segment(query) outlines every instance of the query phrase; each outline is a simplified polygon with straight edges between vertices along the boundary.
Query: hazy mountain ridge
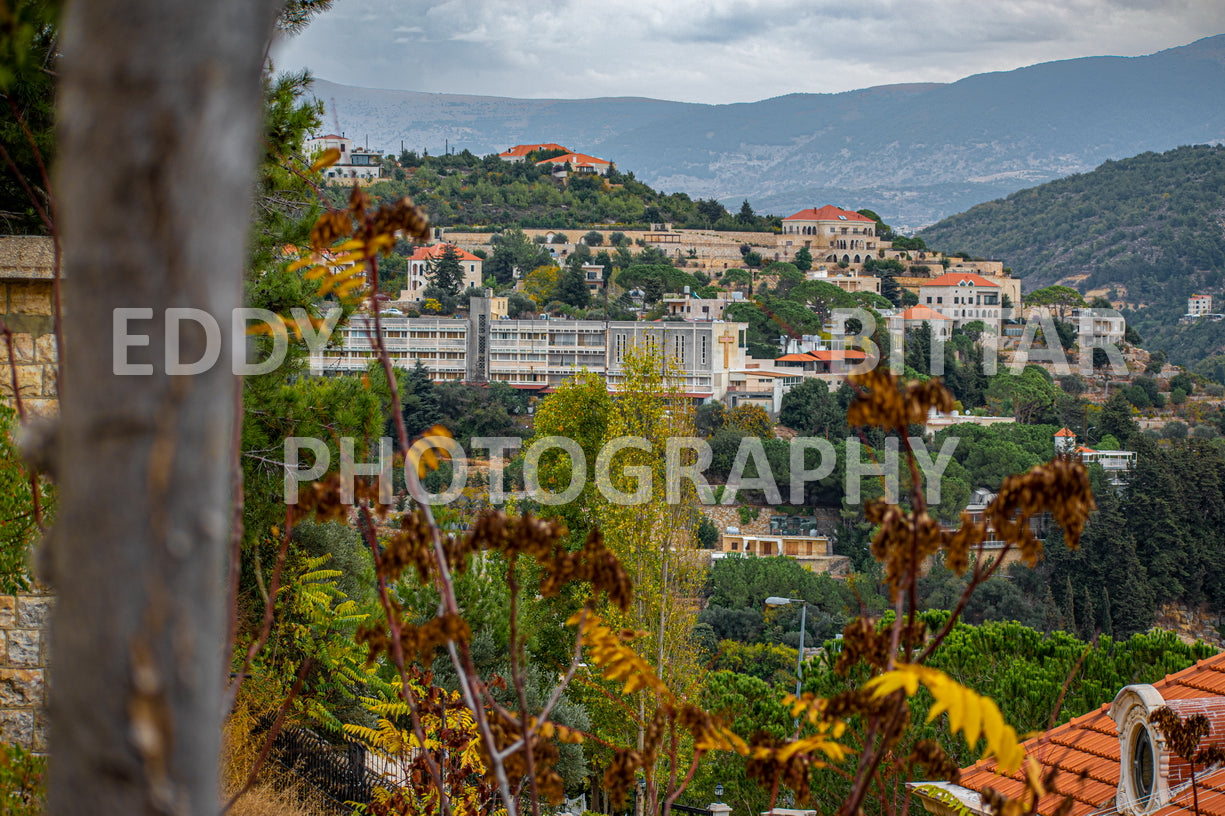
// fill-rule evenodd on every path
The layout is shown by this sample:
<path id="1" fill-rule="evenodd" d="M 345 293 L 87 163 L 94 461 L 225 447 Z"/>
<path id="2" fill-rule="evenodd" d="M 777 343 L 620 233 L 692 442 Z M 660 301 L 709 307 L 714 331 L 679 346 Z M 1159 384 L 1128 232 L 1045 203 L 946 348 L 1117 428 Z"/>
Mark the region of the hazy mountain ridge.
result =
<path id="1" fill-rule="evenodd" d="M 654 187 L 721 199 L 734 206 L 747 197 L 758 211 L 786 214 L 804 207 L 828 202 L 875 209 L 894 225 L 916 227 L 1000 195 L 1146 151 L 1225 140 L 1225 34 L 1144 57 L 1095 57 L 1039 64 L 1013 71 L 975 75 L 950 84 L 893 85 L 836 94 L 789 94 L 752 103 L 706 105 L 637 98 L 533 100 L 360 89 L 318 81 L 316 91 L 347 136 L 381 149 L 443 150 L 445 143 L 480 154 L 501 151 L 516 143 L 549 140 L 607 158 Z"/>

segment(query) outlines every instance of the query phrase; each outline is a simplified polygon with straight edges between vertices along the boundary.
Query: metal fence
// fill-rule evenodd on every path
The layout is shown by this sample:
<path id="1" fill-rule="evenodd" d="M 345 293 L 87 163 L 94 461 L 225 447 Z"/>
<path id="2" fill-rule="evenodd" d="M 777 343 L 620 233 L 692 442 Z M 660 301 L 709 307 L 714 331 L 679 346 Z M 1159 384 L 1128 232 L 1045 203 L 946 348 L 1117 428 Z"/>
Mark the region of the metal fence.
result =
<path id="1" fill-rule="evenodd" d="M 393 782 L 372 770 L 370 753 L 366 747 L 353 742 L 335 744 L 306 729 L 285 729 L 278 734 L 273 744 L 273 757 L 281 764 L 329 798 L 342 805 L 348 802 L 366 803 L 370 801 L 375 787 L 394 787 Z"/>

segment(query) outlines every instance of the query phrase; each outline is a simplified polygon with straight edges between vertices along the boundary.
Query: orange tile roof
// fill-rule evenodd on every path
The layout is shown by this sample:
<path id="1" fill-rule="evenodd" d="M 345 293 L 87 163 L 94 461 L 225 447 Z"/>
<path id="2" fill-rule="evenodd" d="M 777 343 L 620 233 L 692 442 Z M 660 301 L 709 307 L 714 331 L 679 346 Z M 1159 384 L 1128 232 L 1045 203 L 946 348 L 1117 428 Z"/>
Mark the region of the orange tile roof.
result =
<path id="1" fill-rule="evenodd" d="M 866 353 L 860 350 L 852 349 L 844 350 L 817 350 L 808 352 L 812 359 L 820 361 L 845 360 L 862 360 L 866 358 Z"/>
<path id="2" fill-rule="evenodd" d="M 952 319 L 928 307 L 920 305 L 916 305 L 908 309 L 901 314 L 902 318 L 906 320 L 943 320 L 948 321 Z"/>
<path id="3" fill-rule="evenodd" d="M 966 273 L 948 272 L 924 284 L 925 287 L 936 286 L 956 286 L 960 285 L 964 282 L 968 282 L 976 286 L 999 287 L 999 285 L 979 275 L 971 273 Z"/>
<path id="4" fill-rule="evenodd" d="M 540 144 L 517 145 L 500 154 L 499 157 L 503 158 L 522 157 L 533 151 L 550 150 L 557 150 L 569 152 L 569 148 L 553 143 L 544 143 Z"/>
<path id="5" fill-rule="evenodd" d="M 807 353 L 790 353 L 777 358 L 776 357 L 776 362 L 811 362 L 815 359 Z"/>
<path id="6" fill-rule="evenodd" d="M 1074 437 L 1077 435 L 1069 429 L 1065 427 L 1059 431 L 1054 435 L 1057 437 Z"/>
<path id="7" fill-rule="evenodd" d="M 818 209 L 811 208 L 800 211 L 782 220 L 829 221 L 850 221 L 876 223 L 872 219 L 853 211 L 846 210 L 830 205 L 826 205 Z"/>
<path id="8" fill-rule="evenodd" d="M 1120 778 L 1120 753 L 1117 727 L 1109 712 L 1109 703 L 1025 742 L 1025 751 L 1047 769 L 1059 769 L 1054 785 L 1060 794 L 1048 794 L 1039 801 L 1039 814 L 1051 814 L 1069 795 L 1073 803 L 1066 816 L 1081 816 L 1101 812 L 1112 812 Z M 1193 713 L 1206 713 L 1211 723 L 1209 742 L 1220 744 L 1225 737 L 1225 652 L 1209 658 L 1153 684 L 1168 706 L 1184 717 Z M 1007 796 L 1017 796 L 1023 791 L 1023 770 L 1006 777 L 997 773 L 995 759 L 988 759 L 962 770 L 958 786 L 979 793 L 990 787 Z M 1200 812 L 1204 816 L 1225 816 L 1225 767 L 1197 770 Z M 1190 787 L 1176 788 L 1186 771 L 1177 767 L 1180 761 L 1172 756 L 1169 770 L 1174 796 L 1167 805 L 1155 811 L 1151 816 L 1166 816 L 1189 812 L 1192 798 Z"/>
<path id="9" fill-rule="evenodd" d="M 564 155 L 551 158 L 536 162 L 537 165 L 546 164 L 561 164 L 570 163 L 574 165 L 611 165 L 611 162 L 584 154 L 571 152 Z"/>
<path id="10" fill-rule="evenodd" d="M 479 261 L 483 259 L 452 244 L 435 244 L 433 245 L 417 247 L 413 254 L 409 258 L 409 260 L 432 260 L 440 257 L 448 246 L 453 247 L 460 261 Z"/>

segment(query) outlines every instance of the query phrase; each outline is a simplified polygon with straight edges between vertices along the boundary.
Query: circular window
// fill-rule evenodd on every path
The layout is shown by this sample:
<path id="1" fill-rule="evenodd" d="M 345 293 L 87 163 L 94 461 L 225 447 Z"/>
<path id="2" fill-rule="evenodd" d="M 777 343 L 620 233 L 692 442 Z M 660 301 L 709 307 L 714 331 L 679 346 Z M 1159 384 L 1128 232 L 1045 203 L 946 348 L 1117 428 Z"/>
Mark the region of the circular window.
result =
<path id="1" fill-rule="evenodd" d="M 1154 768 L 1155 764 L 1152 744 L 1147 729 L 1140 725 L 1132 742 L 1131 761 L 1131 784 L 1137 800 L 1146 800 L 1152 795 L 1154 784 Z"/>

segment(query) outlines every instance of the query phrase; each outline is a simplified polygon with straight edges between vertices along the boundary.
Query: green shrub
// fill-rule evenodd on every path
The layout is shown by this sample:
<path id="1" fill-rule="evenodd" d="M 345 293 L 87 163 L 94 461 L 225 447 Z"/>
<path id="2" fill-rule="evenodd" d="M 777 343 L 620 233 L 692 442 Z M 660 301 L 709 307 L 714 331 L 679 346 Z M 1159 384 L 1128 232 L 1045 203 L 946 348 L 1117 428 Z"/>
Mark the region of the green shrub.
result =
<path id="1" fill-rule="evenodd" d="M 0 810 L 6 816 L 39 816 L 44 811 L 46 790 L 44 776 L 46 768 L 46 758 L 32 753 L 17 745 L 5 743 L 0 746 L 0 794 L 2 803 Z"/>

